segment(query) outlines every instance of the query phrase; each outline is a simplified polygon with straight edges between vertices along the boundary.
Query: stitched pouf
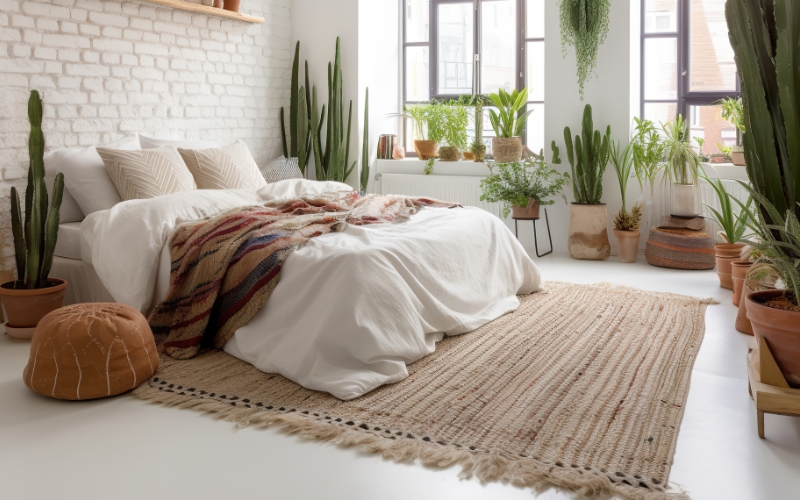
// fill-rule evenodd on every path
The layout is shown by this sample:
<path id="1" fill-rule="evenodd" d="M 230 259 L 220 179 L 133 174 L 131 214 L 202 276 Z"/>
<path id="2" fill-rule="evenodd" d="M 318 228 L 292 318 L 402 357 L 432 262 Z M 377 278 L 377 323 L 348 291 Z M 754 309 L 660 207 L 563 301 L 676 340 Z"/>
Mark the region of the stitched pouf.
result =
<path id="1" fill-rule="evenodd" d="M 147 380 L 157 371 L 159 360 L 152 332 L 144 316 L 133 308 L 116 303 L 91 303 L 63 307 L 48 314 L 38 324 L 32 339 L 29 362 L 23 373 L 24 383 L 34 391 L 45 396 L 69 400 L 85 400 L 111 396 L 131 390 Z"/>
<path id="2" fill-rule="evenodd" d="M 716 265 L 715 256 L 715 241 L 704 231 L 697 231 L 686 229 L 668 229 L 652 228 L 646 245 L 646 258 L 649 264 L 656 266 L 678 269 L 697 270 L 713 269 Z"/>

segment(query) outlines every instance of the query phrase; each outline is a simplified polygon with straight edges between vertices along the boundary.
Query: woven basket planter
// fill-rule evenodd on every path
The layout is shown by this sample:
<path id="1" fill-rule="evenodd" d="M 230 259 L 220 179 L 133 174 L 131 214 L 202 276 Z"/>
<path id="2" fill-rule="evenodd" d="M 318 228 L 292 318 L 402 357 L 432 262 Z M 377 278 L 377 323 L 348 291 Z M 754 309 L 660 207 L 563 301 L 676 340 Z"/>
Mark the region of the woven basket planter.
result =
<path id="1" fill-rule="evenodd" d="M 649 264 L 660 267 L 679 269 L 696 270 L 714 269 L 716 264 L 715 257 L 715 241 L 704 231 L 695 231 L 684 229 L 666 229 L 652 228 L 648 239 L 646 251 L 646 258 Z"/>
<path id="2" fill-rule="evenodd" d="M 520 161 L 522 157 L 522 150 L 523 152 L 522 142 L 520 137 L 502 138 L 494 137 L 492 140 L 492 151 L 494 158 L 497 163 L 511 163 Z"/>

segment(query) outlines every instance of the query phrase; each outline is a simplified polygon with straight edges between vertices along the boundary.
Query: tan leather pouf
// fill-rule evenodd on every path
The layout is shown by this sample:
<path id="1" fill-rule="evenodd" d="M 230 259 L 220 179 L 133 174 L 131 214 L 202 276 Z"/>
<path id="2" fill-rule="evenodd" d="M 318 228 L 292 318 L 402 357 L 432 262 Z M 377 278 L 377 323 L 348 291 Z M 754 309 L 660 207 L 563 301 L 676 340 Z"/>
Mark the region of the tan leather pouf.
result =
<path id="1" fill-rule="evenodd" d="M 151 330 L 144 316 L 133 308 L 116 303 L 92 303 L 67 306 L 51 312 L 39 322 L 32 339 L 29 362 L 23 373 L 24 383 L 34 391 L 45 396 L 69 400 L 85 400 L 112 396 L 131 390 L 149 379 L 157 371 L 159 359 Z"/>

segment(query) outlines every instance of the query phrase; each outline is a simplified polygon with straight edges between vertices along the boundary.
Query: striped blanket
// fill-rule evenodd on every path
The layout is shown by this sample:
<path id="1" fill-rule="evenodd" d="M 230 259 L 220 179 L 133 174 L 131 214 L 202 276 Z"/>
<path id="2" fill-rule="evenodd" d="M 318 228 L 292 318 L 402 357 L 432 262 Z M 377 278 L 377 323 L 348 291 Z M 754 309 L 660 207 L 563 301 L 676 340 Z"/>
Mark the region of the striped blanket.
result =
<path id="1" fill-rule="evenodd" d="M 347 223 L 358 225 L 398 222 L 406 219 L 424 206 L 452 208 L 460 205 L 422 198 L 370 195 L 361 197 L 354 193 L 337 198 L 277 200 L 261 206 L 238 208 L 223 213 L 211 219 L 184 224 L 177 228 L 170 241 L 171 261 L 170 285 L 166 297 L 154 310 L 149 319 L 153 332 L 167 336 L 160 346 L 172 358 L 185 359 L 195 356 L 204 347 L 222 348 L 237 329 L 247 324 L 266 302 L 279 281 L 281 266 L 290 253 L 312 238 L 342 229 Z"/>

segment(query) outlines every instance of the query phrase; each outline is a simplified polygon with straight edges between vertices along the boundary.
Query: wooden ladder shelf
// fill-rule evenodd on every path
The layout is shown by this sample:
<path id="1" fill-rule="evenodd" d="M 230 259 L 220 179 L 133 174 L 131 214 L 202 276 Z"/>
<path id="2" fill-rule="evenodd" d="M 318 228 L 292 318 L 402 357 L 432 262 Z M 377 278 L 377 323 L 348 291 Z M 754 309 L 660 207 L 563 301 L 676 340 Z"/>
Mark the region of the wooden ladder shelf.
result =
<path id="1" fill-rule="evenodd" d="M 764 413 L 792 416 L 800 416 L 800 389 L 791 389 L 777 365 L 765 340 L 761 337 L 755 346 L 751 347 L 747 355 L 748 373 L 750 394 L 755 404 L 757 412 L 758 430 L 759 437 L 764 439 Z"/>

